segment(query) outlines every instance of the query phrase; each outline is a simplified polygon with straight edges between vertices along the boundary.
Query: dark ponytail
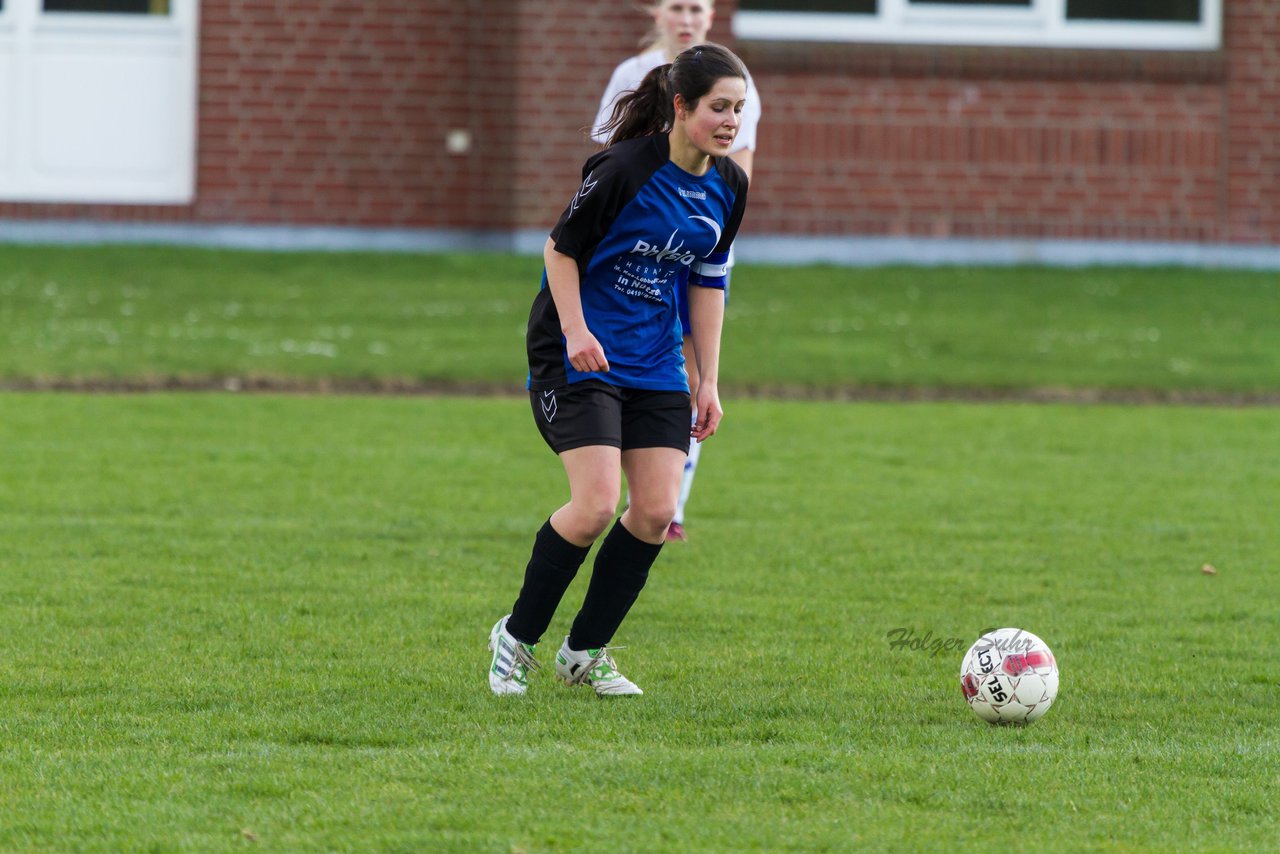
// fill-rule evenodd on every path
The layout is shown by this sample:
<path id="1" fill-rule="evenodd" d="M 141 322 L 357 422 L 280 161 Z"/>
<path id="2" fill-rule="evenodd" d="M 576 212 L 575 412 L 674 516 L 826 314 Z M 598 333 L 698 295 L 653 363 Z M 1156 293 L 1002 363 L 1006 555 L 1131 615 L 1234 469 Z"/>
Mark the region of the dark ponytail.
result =
<path id="1" fill-rule="evenodd" d="M 651 69 L 636 89 L 622 94 L 615 103 L 611 117 L 601 130 L 607 137 L 607 145 L 611 146 L 623 140 L 659 134 L 668 131 L 674 122 L 674 93 L 671 85 L 670 74 L 673 64 L 664 64 Z"/>
<path id="2" fill-rule="evenodd" d="M 616 102 L 610 119 L 601 129 L 610 146 L 625 140 L 668 132 L 674 124 L 674 97 L 677 93 L 691 109 L 721 78 L 730 77 L 746 79 L 745 69 L 741 61 L 728 49 L 716 44 L 706 43 L 689 47 L 680 53 L 673 63 L 659 66 L 650 71 L 635 90 L 623 94 Z"/>

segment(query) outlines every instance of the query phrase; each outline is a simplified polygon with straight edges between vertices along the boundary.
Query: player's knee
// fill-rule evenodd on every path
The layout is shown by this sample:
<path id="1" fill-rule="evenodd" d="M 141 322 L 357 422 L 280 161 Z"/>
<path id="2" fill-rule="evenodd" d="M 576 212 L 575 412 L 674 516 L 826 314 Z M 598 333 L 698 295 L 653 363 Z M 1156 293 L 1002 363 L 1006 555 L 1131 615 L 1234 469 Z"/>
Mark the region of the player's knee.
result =
<path id="1" fill-rule="evenodd" d="M 613 521 L 616 515 L 617 501 L 616 495 L 611 498 L 607 495 L 599 495 L 574 501 L 575 516 L 581 530 L 582 535 L 594 539 L 604 532 Z"/>
<path id="2" fill-rule="evenodd" d="M 675 515 L 676 509 L 676 502 L 674 498 L 669 500 L 647 501 L 643 505 L 631 507 L 632 518 L 639 529 L 636 534 L 643 537 L 656 537 L 664 533 L 667 529 Z"/>

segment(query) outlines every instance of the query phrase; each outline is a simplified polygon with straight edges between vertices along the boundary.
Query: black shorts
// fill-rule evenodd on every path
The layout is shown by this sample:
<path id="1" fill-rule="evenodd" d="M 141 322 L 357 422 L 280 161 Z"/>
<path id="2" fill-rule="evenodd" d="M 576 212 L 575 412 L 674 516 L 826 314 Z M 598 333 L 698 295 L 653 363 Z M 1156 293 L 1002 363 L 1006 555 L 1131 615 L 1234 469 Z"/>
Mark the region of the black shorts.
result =
<path id="1" fill-rule="evenodd" d="M 657 391 L 617 387 L 594 379 L 544 391 L 530 391 L 530 399 L 535 421 L 544 440 L 557 453 L 584 446 L 605 445 L 627 450 L 655 447 L 671 447 L 687 453 L 690 445 L 691 397 L 686 392 Z"/>

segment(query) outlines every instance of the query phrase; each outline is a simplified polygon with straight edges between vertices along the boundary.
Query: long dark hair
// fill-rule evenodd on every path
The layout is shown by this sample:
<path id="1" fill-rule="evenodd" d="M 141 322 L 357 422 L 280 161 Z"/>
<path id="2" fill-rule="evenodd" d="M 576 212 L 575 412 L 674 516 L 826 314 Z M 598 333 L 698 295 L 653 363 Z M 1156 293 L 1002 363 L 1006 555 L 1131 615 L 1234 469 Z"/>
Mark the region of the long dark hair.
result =
<path id="1" fill-rule="evenodd" d="M 656 67 L 649 72 L 636 89 L 623 94 L 616 102 L 610 119 L 601 129 L 608 137 L 607 145 L 613 145 L 624 140 L 668 132 L 674 124 L 674 97 L 677 93 L 691 109 L 721 78 L 730 77 L 746 79 L 745 69 L 740 59 L 725 47 L 711 42 L 688 47 L 676 57 L 673 63 Z"/>

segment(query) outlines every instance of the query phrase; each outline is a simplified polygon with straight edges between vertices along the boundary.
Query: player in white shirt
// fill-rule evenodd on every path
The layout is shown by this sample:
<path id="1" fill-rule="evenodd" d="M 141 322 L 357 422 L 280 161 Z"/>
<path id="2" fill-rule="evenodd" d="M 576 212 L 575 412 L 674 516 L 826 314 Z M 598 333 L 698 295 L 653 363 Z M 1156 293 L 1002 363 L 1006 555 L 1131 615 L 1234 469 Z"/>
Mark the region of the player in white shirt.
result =
<path id="1" fill-rule="evenodd" d="M 615 69 L 603 94 L 591 134 L 593 139 L 603 145 L 608 139 L 604 129 L 612 116 L 615 103 L 621 94 L 635 89 L 652 68 L 668 63 L 689 46 L 705 42 L 714 18 L 714 0 L 658 0 L 648 4 L 654 20 L 654 32 L 645 51 L 624 61 Z M 729 155 L 751 178 L 758 122 L 761 116 L 760 97 L 748 72 L 746 104 L 740 117 L 741 124 Z M 701 445 L 696 440 L 691 446 L 685 468 L 676 512 L 668 532 L 668 540 L 686 540 L 683 523 L 685 508 L 699 460 Z M 691 392 L 696 394 L 698 379 L 686 315 L 687 298 L 680 304 L 685 333 L 684 344 Z M 732 250 L 728 264 L 733 265 Z"/>

